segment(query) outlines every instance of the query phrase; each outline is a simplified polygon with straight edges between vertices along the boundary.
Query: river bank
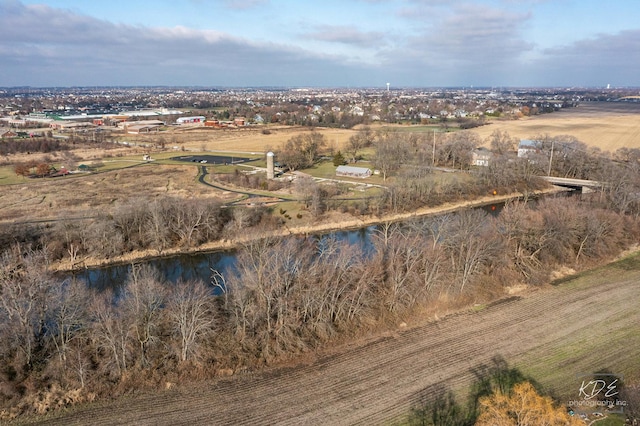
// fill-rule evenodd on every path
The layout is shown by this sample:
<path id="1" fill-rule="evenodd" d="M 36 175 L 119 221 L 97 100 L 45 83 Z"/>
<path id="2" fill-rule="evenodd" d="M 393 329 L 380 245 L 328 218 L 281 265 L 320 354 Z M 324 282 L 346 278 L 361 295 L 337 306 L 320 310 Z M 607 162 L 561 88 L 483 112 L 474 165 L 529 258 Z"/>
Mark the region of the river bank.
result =
<path id="1" fill-rule="evenodd" d="M 481 197 L 471 200 L 464 200 L 432 207 L 424 207 L 410 212 L 396 213 L 379 216 L 370 216 L 355 217 L 347 213 L 329 212 L 316 222 L 297 226 L 285 226 L 277 230 L 265 231 L 258 230 L 250 235 L 236 238 L 229 238 L 213 241 L 190 248 L 180 247 L 166 249 L 161 252 L 154 250 L 139 250 L 106 259 L 102 259 L 87 257 L 73 262 L 69 259 L 63 259 L 51 263 L 50 269 L 57 272 L 71 272 L 83 269 L 97 268 L 144 261 L 166 257 L 237 249 L 248 242 L 265 238 L 324 233 L 342 230 L 351 230 L 376 225 L 387 222 L 396 222 L 414 218 L 446 214 L 466 209 L 486 206 L 523 198 L 525 195 L 521 193 L 513 193 L 504 195 L 492 195 Z M 535 191 L 527 195 L 531 197 L 566 192 L 566 188 L 556 186 L 543 190 Z"/>

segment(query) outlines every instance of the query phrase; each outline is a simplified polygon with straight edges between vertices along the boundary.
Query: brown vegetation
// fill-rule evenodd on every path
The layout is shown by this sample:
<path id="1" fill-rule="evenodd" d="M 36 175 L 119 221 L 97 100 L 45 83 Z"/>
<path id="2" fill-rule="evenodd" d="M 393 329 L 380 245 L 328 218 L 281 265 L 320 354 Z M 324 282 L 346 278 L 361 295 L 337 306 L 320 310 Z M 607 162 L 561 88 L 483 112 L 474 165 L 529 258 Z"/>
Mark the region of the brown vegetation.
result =
<path id="1" fill-rule="evenodd" d="M 537 135 L 547 134 L 552 136 L 571 135 L 584 143 L 589 147 L 611 152 L 621 148 L 640 148 L 640 122 L 637 118 L 640 111 L 637 104 L 631 103 L 610 103 L 597 102 L 581 104 L 574 108 L 566 108 L 550 114 L 545 114 L 507 121 L 493 120 L 490 125 L 473 129 L 484 141 L 496 130 L 504 131 L 519 139 L 529 139 Z"/>
<path id="2" fill-rule="evenodd" d="M 293 188 L 313 221 L 341 209 L 365 220 L 381 222 L 370 253 L 329 240 L 255 238 L 279 229 L 285 220 L 263 208 L 222 208 L 223 202 L 238 198 L 221 190 L 196 184 L 194 167 L 147 165 L 54 182 L 44 180 L 3 188 L 1 214 L 7 225 L 0 234 L 4 251 L 0 266 L 0 359 L 5 367 L 0 373 L 0 396 L 5 415 L 43 411 L 99 397 L 205 379 L 220 374 L 280 362 L 346 338 L 359 336 L 426 312 L 494 300 L 514 284 L 539 285 L 548 281 L 552 270 L 562 268 L 580 269 L 609 259 L 633 243 L 640 231 L 638 152 L 619 149 L 614 162 L 572 138 L 545 138 L 568 149 L 550 165 L 556 175 L 595 178 L 609 183 L 591 197 L 545 200 L 532 209 L 528 203 L 510 203 L 497 219 L 475 211 L 398 223 L 382 220 L 388 214 L 406 214 L 417 209 L 487 194 L 529 193 L 545 186 L 535 177 L 542 165 L 500 156 L 500 150 L 509 151 L 513 141 L 508 133 L 493 133 L 488 139 L 499 155 L 493 166 L 449 180 L 436 180 L 425 164 L 438 164 L 461 170 L 469 170 L 469 150 L 482 142 L 476 134 L 465 131 L 438 137 L 437 150 L 430 138 L 413 134 L 397 135 L 365 129 L 344 138 L 345 149 L 355 160 L 366 144 L 374 144 L 374 164 L 391 180 L 381 197 L 365 197 L 347 204 L 330 199 L 329 190 L 308 178 L 300 178 Z M 80 266 L 83 260 L 105 261 L 130 253 L 162 254 L 174 250 L 191 250 L 223 239 L 247 240 L 239 255 L 239 269 L 228 275 L 217 275 L 215 296 L 211 286 L 201 283 L 166 284 L 150 269 L 134 267 L 123 288 L 98 294 L 78 282 L 60 282 L 51 277 L 50 262 L 63 259 Z M 289 134 L 282 147 L 313 163 L 325 141 L 321 133 Z M 268 182 L 237 173 L 227 179 L 231 184 L 274 190 Z M 47 161 L 27 167 L 43 175 Z M 43 225 L 39 219 L 56 220 Z"/>
<path id="3" fill-rule="evenodd" d="M 32 420 L 37 423 L 56 425 L 81 425 L 98 421 L 102 424 L 182 424 L 197 422 L 212 424 L 272 424 L 277 423 L 316 424 L 386 424 L 400 421 L 413 408 L 455 392 L 468 389 L 491 366 L 496 355 L 502 356 L 509 364 L 522 370 L 541 369 L 552 372 L 553 380 L 541 383 L 565 401 L 574 396 L 579 383 L 575 383 L 576 372 L 589 371 L 594 368 L 613 368 L 630 379 L 637 375 L 637 348 L 640 343 L 636 325 L 638 320 L 638 260 L 631 259 L 617 267 L 585 274 L 581 280 L 521 294 L 492 305 L 444 317 L 444 309 L 437 311 L 441 319 L 432 321 L 404 318 L 410 325 L 399 330 L 395 321 L 393 331 L 371 339 L 362 339 L 300 359 L 293 365 L 270 368 L 260 372 L 236 369 L 232 376 L 184 386 L 175 378 L 177 374 L 194 376 L 202 372 L 195 367 L 175 368 L 175 374 L 157 382 L 157 391 L 136 393 L 107 403 L 94 404 Z M 131 374 L 126 377 L 127 386 L 144 379 Z M 626 330 L 624 341 L 611 340 L 619 330 Z M 613 341 L 621 345 L 615 349 L 610 346 Z M 219 370 L 226 376 L 229 370 Z"/>
<path id="4" fill-rule="evenodd" d="M 255 367 L 296 356 L 342 337 L 359 335 L 437 306 L 456 307 L 473 301 L 484 302 L 503 294 L 505 287 L 519 281 L 535 285 L 548 280 L 550 271 L 564 265 L 577 269 L 609 258 L 628 246 L 638 232 L 638 222 L 574 198 L 543 201 L 535 209 L 521 204 L 508 205 L 504 214 L 494 219 L 476 210 L 380 227 L 371 253 L 327 239 L 266 239 L 249 242 L 239 254 L 236 271 L 216 277 L 215 286 L 223 293 L 218 297 L 198 283 L 167 285 L 151 269 L 134 267 L 128 279 L 120 289 L 98 293 L 77 282 L 61 282 L 52 278 L 48 270 L 49 257 L 46 249 L 25 252 L 18 245 L 3 254 L 0 288 L 2 324 L 3 396 L 4 406 L 22 406 L 25 396 L 44 386 L 58 386 L 65 390 L 82 389 L 88 395 L 116 395 L 129 389 L 189 379 L 188 369 L 210 378 L 220 369 Z M 140 244 L 141 238 L 148 238 L 139 219 L 152 220 L 156 208 L 160 214 L 183 215 L 173 237 L 185 244 L 195 243 L 206 232 L 218 232 L 216 207 L 195 205 L 174 211 L 150 204 L 143 210 L 129 208 L 113 218 L 114 228 L 103 235 L 102 242 L 113 241 L 112 235 L 124 236 L 120 244 Z"/>

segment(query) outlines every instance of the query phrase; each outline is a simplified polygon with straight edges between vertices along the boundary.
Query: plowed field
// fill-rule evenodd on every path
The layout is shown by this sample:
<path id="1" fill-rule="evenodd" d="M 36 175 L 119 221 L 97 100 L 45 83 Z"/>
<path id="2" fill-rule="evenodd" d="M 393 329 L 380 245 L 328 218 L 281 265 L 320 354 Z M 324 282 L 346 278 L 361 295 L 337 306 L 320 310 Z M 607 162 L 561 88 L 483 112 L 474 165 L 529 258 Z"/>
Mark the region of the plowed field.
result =
<path id="1" fill-rule="evenodd" d="M 474 370 L 484 365 L 490 365 L 492 357 L 499 356 L 526 373 L 533 373 L 546 388 L 566 399 L 578 391 L 577 375 L 603 369 L 631 378 L 640 371 L 640 260 L 635 259 L 596 270 L 561 284 L 505 299 L 486 307 L 451 315 L 439 320 L 413 326 L 359 345 L 348 346 L 304 365 L 237 375 L 187 389 L 176 389 L 81 407 L 40 422 L 49 425 L 123 425 L 193 425 L 197 424 L 246 425 L 270 425 L 387 424 L 397 422 L 421 399 L 435 396 L 434 390 L 443 387 L 463 391 L 474 379 Z"/>

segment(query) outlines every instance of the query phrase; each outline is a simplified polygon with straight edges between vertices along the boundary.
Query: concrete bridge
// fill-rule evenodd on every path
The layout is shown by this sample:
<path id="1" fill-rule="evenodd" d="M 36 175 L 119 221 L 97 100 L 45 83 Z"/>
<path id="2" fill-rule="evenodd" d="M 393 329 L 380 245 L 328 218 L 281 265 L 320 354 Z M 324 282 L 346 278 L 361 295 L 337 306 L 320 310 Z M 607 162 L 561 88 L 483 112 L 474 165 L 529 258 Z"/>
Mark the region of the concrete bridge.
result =
<path id="1" fill-rule="evenodd" d="M 577 179 L 571 178 L 567 178 L 548 176 L 541 177 L 554 185 L 555 185 L 577 189 L 584 193 L 592 192 L 594 190 L 602 188 L 605 184 L 601 182 L 590 180 Z"/>

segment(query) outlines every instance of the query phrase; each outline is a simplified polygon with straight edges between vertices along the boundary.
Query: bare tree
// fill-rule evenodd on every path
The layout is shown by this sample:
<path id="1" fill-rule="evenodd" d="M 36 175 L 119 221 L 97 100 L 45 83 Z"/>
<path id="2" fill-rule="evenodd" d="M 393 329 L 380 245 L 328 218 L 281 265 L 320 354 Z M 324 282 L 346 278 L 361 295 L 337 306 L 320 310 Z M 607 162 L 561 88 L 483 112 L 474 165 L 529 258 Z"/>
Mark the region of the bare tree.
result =
<path id="1" fill-rule="evenodd" d="M 126 318 L 118 301 L 114 296 L 113 291 L 107 291 L 95 295 L 89 309 L 91 320 L 91 336 L 96 347 L 104 355 L 100 358 L 104 363 L 103 368 L 111 373 L 115 372 L 119 377 L 130 367 L 131 361 L 131 342 L 132 332 L 129 321 Z"/>
<path id="2" fill-rule="evenodd" d="M 46 321 L 49 307 L 48 305 L 52 280 L 47 269 L 48 259 L 46 251 L 30 251 L 25 255 L 21 255 L 20 248 L 16 246 L 2 254 L 0 261 L 0 312 L 4 318 L 2 322 L 3 335 L 8 336 L 8 342 L 18 353 L 22 362 L 28 369 L 32 367 L 36 350 L 44 345 L 46 329 Z"/>
<path id="3" fill-rule="evenodd" d="M 479 137 L 475 132 L 467 131 L 460 131 L 448 135 L 444 142 L 438 149 L 440 161 L 444 164 L 450 165 L 453 168 L 467 169 L 471 165 L 472 151 L 480 145 L 481 141 Z"/>
<path id="4" fill-rule="evenodd" d="M 384 249 L 386 259 L 385 290 L 385 304 L 390 312 L 394 312 L 400 309 L 405 309 L 414 305 L 418 296 L 415 286 L 420 282 L 419 276 L 421 264 L 421 245 L 415 237 L 405 235 L 397 234 L 389 240 Z"/>
<path id="5" fill-rule="evenodd" d="M 517 138 L 510 136 L 508 132 L 504 131 L 496 130 L 489 136 L 488 140 L 491 150 L 496 154 L 500 155 L 504 155 L 515 150 L 517 145 Z"/>
<path id="6" fill-rule="evenodd" d="M 276 154 L 280 162 L 287 167 L 291 171 L 302 168 L 309 167 L 313 165 L 322 149 L 326 144 L 324 134 L 313 131 L 308 133 L 298 134 L 289 139 Z"/>
<path id="7" fill-rule="evenodd" d="M 170 328 L 173 334 L 177 337 L 179 349 L 179 358 L 183 362 L 197 357 L 199 343 L 206 335 L 212 332 L 215 319 L 211 288 L 207 287 L 202 281 L 180 281 L 170 288 L 166 307 Z"/>
<path id="8" fill-rule="evenodd" d="M 351 162 L 355 162 L 359 159 L 358 153 L 363 149 L 369 146 L 373 143 L 374 139 L 374 135 L 369 127 L 364 127 L 355 134 L 349 137 L 347 144 L 347 151 L 351 157 Z"/>
<path id="9" fill-rule="evenodd" d="M 163 250 L 170 246 L 171 242 L 170 224 L 173 219 L 171 216 L 172 211 L 166 198 L 155 201 L 148 206 L 149 210 L 148 223 L 146 230 L 148 235 L 147 239 L 159 254 L 161 254 Z"/>
<path id="10" fill-rule="evenodd" d="M 149 265 L 133 265 L 130 274 L 121 294 L 123 313 L 132 328 L 132 335 L 137 343 L 139 364 L 142 368 L 148 366 L 148 353 L 151 345 L 158 341 L 162 318 L 163 307 L 166 299 L 166 290 L 161 282 L 158 272 Z"/>
<path id="11" fill-rule="evenodd" d="M 66 364 L 69 347 L 72 341 L 80 335 L 86 330 L 88 318 L 87 309 L 89 294 L 85 283 L 79 280 L 73 279 L 69 281 L 59 282 L 55 282 L 52 288 L 50 300 L 51 308 L 48 323 L 48 336 L 55 348 L 62 366 Z"/>
<path id="12" fill-rule="evenodd" d="M 379 132 L 376 138 L 375 147 L 375 152 L 373 160 L 373 165 L 379 170 L 383 177 L 383 180 L 386 180 L 388 176 L 397 171 L 406 160 L 409 153 L 409 148 L 408 144 L 400 135 L 389 132 Z"/>
<path id="13" fill-rule="evenodd" d="M 489 230 L 488 216 L 482 210 L 470 210 L 457 213 L 449 224 L 443 244 L 451 261 L 452 269 L 454 273 L 454 281 L 458 291 L 461 292 L 472 282 L 472 278 L 479 274 L 492 257 L 495 251 L 495 240 Z"/>
<path id="14" fill-rule="evenodd" d="M 541 253 L 547 247 L 551 234 L 544 224 L 543 217 L 537 210 L 528 208 L 527 204 L 520 202 L 514 202 L 506 205 L 497 219 L 498 224 L 497 228 L 507 249 L 511 264 L 528 282 L 535 281 L 542 268 Z"/>

